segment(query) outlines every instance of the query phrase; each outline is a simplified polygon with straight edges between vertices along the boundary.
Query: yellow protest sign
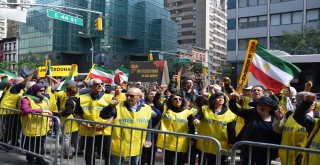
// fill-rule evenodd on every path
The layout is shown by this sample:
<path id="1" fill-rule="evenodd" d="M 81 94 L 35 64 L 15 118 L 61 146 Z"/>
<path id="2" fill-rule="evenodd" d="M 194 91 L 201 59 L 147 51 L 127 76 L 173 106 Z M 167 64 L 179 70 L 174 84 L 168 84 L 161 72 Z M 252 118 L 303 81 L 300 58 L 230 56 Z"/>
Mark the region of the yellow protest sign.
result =
<path id="1" fill-rule="evenodd" d="M 69 75 L 72 65 L 54 65 L 56 66 L 51 66 L 51 70 L 52 76 L 60 76 L 65 77 L 69 76 Z M 46 66 L 40 66 L 42 67 L 38 67 L 38 77 L 43 78 L 41 77 L 45 77 L 46 71 Z M 78 67 L 75 67 L 74 74 L 74 76 L 78 76 Z"/>
<path id="2" fill-rule="evenodd" d="M 239 86 L 245 86 L 247 83 L 250 71 L 250 67 L 252 63 L 254 57 L 256 46 L 258 42 L 257 40 L 250 40 L 248 46 L 248 48 L 246 54 L 246 58 L 244 59 L 244 63 L 240 78 L 239 79 Z"/>

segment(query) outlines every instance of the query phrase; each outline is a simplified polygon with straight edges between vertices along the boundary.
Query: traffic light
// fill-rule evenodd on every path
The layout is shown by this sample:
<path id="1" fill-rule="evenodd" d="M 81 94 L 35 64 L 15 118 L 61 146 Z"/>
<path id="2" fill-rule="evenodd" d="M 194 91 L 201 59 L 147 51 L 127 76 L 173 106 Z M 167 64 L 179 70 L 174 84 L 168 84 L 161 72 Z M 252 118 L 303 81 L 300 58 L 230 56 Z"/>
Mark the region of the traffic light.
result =
<path id="1" fill-rule="evenodd" d="M 151 52 L 148 56 L 148 61 L 153 61 L 153 54 Z"/>
<path id="2" fill-rule="evenodd" d="M 102 19 L 101 17 L 97 17 L 99 18 L 95 19 L 95 30 L 100 31 L 102 31 L 103 30 L 103 26 Z"/>

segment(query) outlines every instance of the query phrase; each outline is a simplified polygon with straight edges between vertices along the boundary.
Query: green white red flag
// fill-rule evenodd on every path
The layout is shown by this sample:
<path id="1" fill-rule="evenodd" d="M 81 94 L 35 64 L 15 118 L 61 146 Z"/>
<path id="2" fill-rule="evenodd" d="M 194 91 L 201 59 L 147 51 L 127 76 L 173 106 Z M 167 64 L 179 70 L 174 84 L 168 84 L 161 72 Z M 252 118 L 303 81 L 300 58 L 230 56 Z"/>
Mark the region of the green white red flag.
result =
<path id="1" fill-rule="evenodd" d="M 107 84 L 112 84 L 114 77 L 114 72 L 111 70 L 98 66 L 95 64 L 94 64 L 90 71 L 90 72 L 87 77 L 86 80 L 89 80 L 94 78 L 98 78 L 102 80 L 104 82 L 109 83 Z"/>
<path id="2" fill-rule="evenodd" d="M 124 82 L 128 82 L 128 78 L 129 72 L 124 66 L 121 66 L 116 70 L 115 71 L 114 81 L 118 84 L 122 85 Z"/>
<path id="3" fill-rule="evenodd" d="M 252 63 L 250 67 L 250 71 L 254 78 L 264 85 L 265 87 L 275 93 L 278 93 L 283 89 L 290 84 L 290 82 L 297 74 L 301 72 L 301 71 L 298 67 L 293 64 L 283 60 L 274 55 L 268 50 L 264 48 L 260 45 L 258 44 L 256 47 L 255 52 Z"/>
<path id="4" fill-rule="evenodd" d="M 65 90 L 67 86 L 69 81 L 74 81 L 74 73 L 76 69 L 77 65 L 76 64 L 72 64 L 71 71 L 70 69 L 69 76 L 62 82 L 61 82 L 57 89 L 58 90 Z"/>

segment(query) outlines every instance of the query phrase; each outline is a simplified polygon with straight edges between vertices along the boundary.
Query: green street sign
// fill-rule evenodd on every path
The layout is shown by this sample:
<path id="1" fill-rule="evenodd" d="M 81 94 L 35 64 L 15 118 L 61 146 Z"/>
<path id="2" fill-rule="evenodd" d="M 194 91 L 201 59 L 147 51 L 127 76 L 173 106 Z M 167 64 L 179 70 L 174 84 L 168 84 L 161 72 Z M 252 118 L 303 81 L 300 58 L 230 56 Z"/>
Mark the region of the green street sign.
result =
<path id="1" fill-rule="evenodd" d="M 47 16 L 51 18 L 67 22 L 82 26 L 83 26 L 83 19 L 81 18 L 76 17 L 69 15 L 63 13 L 48 9 L 47 12 Z"/>
<path id="2" fill-rule="evenodd" d="M 186 63 L 191 62 L 191 59 L 185 58 L 179 58 L 174 61 L 177 63 Z"/>

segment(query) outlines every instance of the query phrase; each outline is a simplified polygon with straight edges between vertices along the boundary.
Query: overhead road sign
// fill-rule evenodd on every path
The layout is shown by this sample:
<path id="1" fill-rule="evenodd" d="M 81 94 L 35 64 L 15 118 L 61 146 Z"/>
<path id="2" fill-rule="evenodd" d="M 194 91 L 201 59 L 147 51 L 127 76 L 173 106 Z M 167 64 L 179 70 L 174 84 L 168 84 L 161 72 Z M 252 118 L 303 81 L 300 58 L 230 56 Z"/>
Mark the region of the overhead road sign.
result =
<path id="1" fill-rule="evenodd" d="M 63 21 L 74 24 L 78 25 L 83 26 L 83 19 L 81 18 L 76 17 L 66 14 L 56 11 L 49 9 L 47 11 L 47 16 L 51 18 Z"/>

